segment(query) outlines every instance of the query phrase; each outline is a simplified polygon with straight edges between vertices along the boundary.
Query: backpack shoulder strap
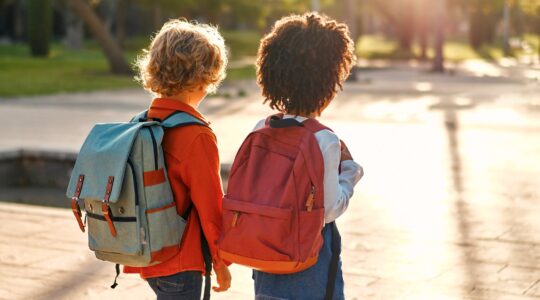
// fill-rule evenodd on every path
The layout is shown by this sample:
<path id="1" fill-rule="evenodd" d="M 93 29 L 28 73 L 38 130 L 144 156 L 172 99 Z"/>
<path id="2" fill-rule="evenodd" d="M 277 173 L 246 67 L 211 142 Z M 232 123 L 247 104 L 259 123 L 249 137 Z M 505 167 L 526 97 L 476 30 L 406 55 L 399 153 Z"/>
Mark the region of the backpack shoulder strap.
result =
<path id="1" fill-rule="evenodd" d="M 148 109 L 139 113 L 133 117 L 130 121 L 131 122 L 143 122 L 147 120 L 148 110 Z"/>
<path id="2" fill-rule="evenodd" d="M 208 127 L 207 123 L 195 117 L 188 113 L 181 111 L 177 111 L 170 115 L 164 120 L 161 122 L 161 126 L 165 128 L 173 128 L 191 125 L 199 125 Z"/>
<path id="3" fill-rule="evenodd" d="M 341 251 L 341 237 L 335 222 L 331 222 L 325 226 L 331 226 L 330 230 L 332 231 L 332 238 L 331 247 L 332 251 L 331 260 L 329 266 L 328 280 L 327 282 L 326 291 L 324 299 L 327 300 L 332 300 L 334 292 L 336 279 L 337 277 L 337 273 L 339 266 L 339 259 Z"/>
<path id="4" fill-rule="evenodd" d="M 315 133 L 322 130 L 328 130 L 332 132 L 334 132 L 330 128 L 322 124 L 318 121 L 315 119 L 309 118 L 302 122 L 302 123 L 306 129 L 310 130 L 313 133 Z"/>

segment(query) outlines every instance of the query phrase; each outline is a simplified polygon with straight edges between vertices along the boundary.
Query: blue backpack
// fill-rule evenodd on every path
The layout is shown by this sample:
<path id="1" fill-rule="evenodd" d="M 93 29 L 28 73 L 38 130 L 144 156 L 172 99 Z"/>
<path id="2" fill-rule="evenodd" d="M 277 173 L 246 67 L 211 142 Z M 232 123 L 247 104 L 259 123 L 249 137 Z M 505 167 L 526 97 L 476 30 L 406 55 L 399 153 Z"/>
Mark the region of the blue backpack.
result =
<path id="1" fill-rule="evenodd" d="M 147 120 L 147 110 L 135 116 L 130 122 L 96 124 L 87 137 L 78 155 L 66 194 L 71 200 L 71 207 L 80 228 L 84 232 L 87 227 L 89 247 L 99 259 L 116 263 L 117 278 L 119 273 L 119 264 L 137 267 L 151 266 L 168 260 L 179 252 L 182 237 L 191 208 L 191 204 L 182 216 L 178 215 L 168 177 L 161 145 L 165 129 L 191 125 L 207 126 L 204 122 L 184 112 L 175 112 L 164 120 Z M 81 206 L 86 213 L 83 221 Z M 116 286 L 116 280 L 112 287 Z"/>

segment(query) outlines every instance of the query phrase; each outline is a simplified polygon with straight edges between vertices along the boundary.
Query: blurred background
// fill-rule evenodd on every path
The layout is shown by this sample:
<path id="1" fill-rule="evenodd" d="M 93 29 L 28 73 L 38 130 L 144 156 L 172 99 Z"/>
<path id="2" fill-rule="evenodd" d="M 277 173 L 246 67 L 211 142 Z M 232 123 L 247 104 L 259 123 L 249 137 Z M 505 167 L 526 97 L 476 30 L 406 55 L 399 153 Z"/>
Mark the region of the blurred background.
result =
<path id="1" fill-rule="evenodd" d="M 540 46 L 540 2 L 536 0 L 384 0 L 377 1 L 357 0 L 184 0 L 177 1 L 169 0 L 79 0 L 1 0 L 0 5 L 0 50 L 1 60 L 0 97 L 127 87 L 136 87 L 130 76 L 116 76 L 112 74 L 130 74 L 133 59 L 149 42 L 149 36 L 158 30 L 167 19 L 180 17 L 218 25 L 230 48 L 232 62 L 228 80 L 253 77 L 252 59 L 256 54 L 260 37 L 281 17 L 290 13 L 300 13 L 312 10 L 320 11 L 348 24 L 353 38 L 357 43 L 357 55 L 365 60 L 378 59 L 433 61 L 431 68 L 439 72 L 444 70 L 444 62 L 450 64 L 472 59 L 498 61 L 507 56 L 530 64 L 537 63 Z M 31 71 L 32 77 L 22 83 L 14 78 Z"/>
<path id="2" fill-rule="evenodd" d="M 356 43 L 357 64 L 342 91 L 320 118 L 348 144 L 354 159 L 363 166 L 366 174 L 357 186 L 347 212 L 337 220 L 343 237 L 342 256 L 346 299 L 540 299 L 540 83 L 540 0 L 120 0 L 0 0 L 0 111 L 3 121 L 0 139 L 0 299 L 154 299 L 144 280 L 124 274 L 116 291 L 108 288 L 114 276 L 114 265 L 95 259 L 69 210 L 65 190 L 77 152 L 94 123 L 126 121 L 148 106 L 152 98 L 133 79 L 132 63 L 149 43 L 151 35 L 168 19 L 180 17 L 218 25 L 231 52 L 227 78 L 215 95 L 208 96 L 198 109 L 210 120 L 218 139 L 224 185 L 236 151 L 256 122 L 272 112 L 262 102 L 254 67 L 259 41 L 277 19 L 289 14 L 318 10 L 347 24 Z M 229 293 L 213 295 L 216 299 L 253 299 L 253 290 L 250 270 L 232 265 L 233 284 Z"/>

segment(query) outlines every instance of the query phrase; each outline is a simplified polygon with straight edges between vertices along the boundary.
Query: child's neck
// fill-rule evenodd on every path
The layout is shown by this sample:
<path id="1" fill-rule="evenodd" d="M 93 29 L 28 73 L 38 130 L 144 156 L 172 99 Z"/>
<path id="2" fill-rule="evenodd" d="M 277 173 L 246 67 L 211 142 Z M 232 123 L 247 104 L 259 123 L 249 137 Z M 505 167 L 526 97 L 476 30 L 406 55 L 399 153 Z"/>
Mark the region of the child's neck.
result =
<path id="1" fill-rule="evenodd" d="M 285 112 L 285 114 L 295 116 L 300 116 L 306 118 L 310 118 L 314 119 L 320 116 L 320 113 L 316 112 L 313 112 L 308 114 L 304 113 L 299 113 L 297 114 L 293 113 Z"/>
<path id="2" fill-rule="evenodd" d="M 185 91 L 176 95 L 168 96 L 164 96 L 164 99 L 165 98 L 178 101 L 189 105 L 194 108 L 197 108 L 202 101 L 206 95 L 206 93 L 204 89 L 196 89 L 192 91 Z"/>

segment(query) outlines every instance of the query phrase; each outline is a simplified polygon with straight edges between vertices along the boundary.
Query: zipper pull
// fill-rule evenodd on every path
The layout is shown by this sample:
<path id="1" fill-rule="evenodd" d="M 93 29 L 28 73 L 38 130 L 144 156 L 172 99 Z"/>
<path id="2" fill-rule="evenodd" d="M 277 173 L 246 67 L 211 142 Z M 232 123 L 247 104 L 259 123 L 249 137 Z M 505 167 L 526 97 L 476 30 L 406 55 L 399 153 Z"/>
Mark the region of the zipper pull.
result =
<path id="1" fill-rule="evenodd" d="M 306 202 L 306 208 L 308 212 L 311 212 L 313 208 L 315 192 L 315 188 L 316 187 L 312 186 L 311 191 Z"/>
<path id="2" fill-rule="evenodd" d="M 238 221 L 238 220 L 240 213 L 239 211 L 235 211 L 233 216 L 232 223 L 232 227 L 235 227 Z"/>

